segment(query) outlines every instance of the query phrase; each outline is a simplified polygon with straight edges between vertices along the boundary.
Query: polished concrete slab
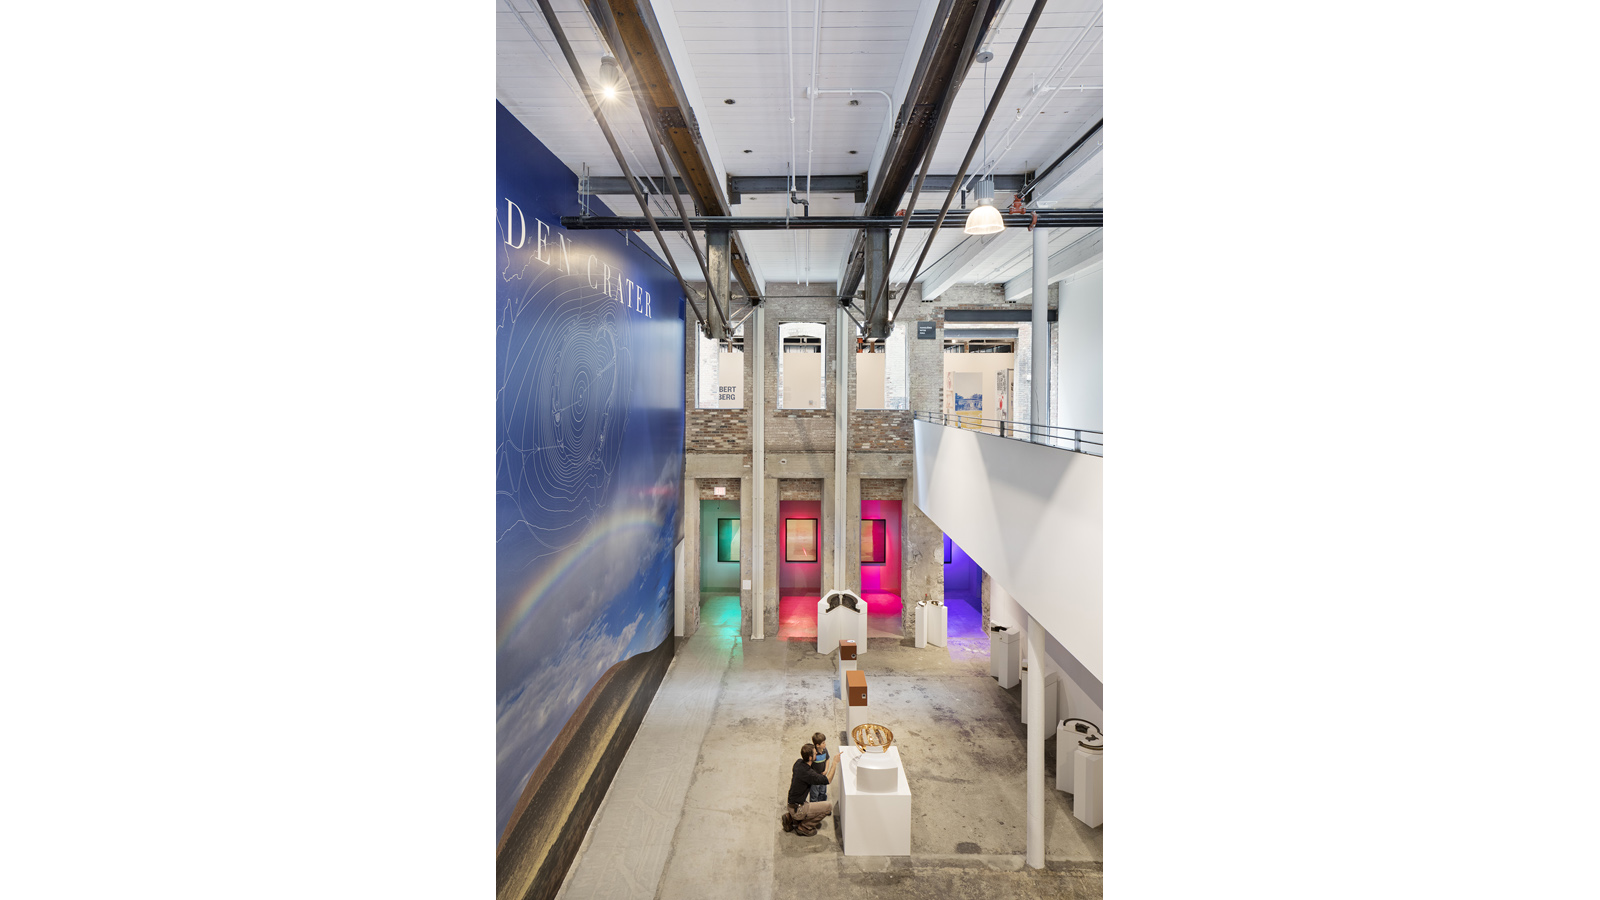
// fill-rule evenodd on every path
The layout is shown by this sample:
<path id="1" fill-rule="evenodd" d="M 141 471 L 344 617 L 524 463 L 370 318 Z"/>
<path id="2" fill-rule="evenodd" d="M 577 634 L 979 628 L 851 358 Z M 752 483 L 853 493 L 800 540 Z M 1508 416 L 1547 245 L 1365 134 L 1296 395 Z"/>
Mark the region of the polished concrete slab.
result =
<path id="1" fill-rule="evenodd" d="M 702 606 L 705 624 L 679 648 L 680 655 L 727 649 L 710 718 L 695 753 L 637 739 L 628 755 L 667 755 L 669 773 L 646 767 L 659 786 L 687 779 L 671 842 L 653 886 L 632 845 L 590 840 L 574 868 L 592 872 L 625 866 L 637 881 L 615 880 L 626 889 L 611 896 L 663 898 L 794 898 L 839 895 L 855 898 L 1100 898 L 1103 829 L 1089 829 L 1071 815 L 1071 798 L 1054 790 L 1054 737 L 1046 742 L 1046 869 L 1024 867 L 1026 841 L 1026 730 L 1019 720 L 1019 690 L 1003 690 L 988 674 L 987 640 L 980 631 L 958 634 L 953 607 L 950 647 L 915 649 L 909 637 L 874 637 L 864 664 L 874 716 L 894 731 L 913 793 L 910 857 L 844 857 L 832 818 L 810 838 L 782 832 L 780 822 L 792 762 L 816 730 L 842 743 L 845 718 L 830 660 L 804 639 L 750 641 L 739 635 L 737 597 L 706 598 Z M 590 833 L 594 838 L 641 813 L 618 778 Z M 690 666 L 675 666 L 667 681 L 694 673 Z M 569 876 L 569 897 L 580 882 Z"/>

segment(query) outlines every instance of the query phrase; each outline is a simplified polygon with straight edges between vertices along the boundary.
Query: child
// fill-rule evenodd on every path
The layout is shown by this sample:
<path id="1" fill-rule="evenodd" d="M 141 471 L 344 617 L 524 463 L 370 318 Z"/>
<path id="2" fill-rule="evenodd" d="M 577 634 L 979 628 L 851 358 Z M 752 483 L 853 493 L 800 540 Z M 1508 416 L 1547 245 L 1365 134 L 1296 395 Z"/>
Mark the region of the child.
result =
<path id="1" fill-rule="evenodd" d="M 812 762 L 812 769 L 827 778 L 830 783 L 835 779 L 837 760 L 831 756 L 825 744 L 826 736 L 819 732 L 813 735 L 812 743 L 815 748 L 815 755 Z M 807 799 L 812 802 L 819 802 L 827 799 L 828 785 L 812 785 Z"/>

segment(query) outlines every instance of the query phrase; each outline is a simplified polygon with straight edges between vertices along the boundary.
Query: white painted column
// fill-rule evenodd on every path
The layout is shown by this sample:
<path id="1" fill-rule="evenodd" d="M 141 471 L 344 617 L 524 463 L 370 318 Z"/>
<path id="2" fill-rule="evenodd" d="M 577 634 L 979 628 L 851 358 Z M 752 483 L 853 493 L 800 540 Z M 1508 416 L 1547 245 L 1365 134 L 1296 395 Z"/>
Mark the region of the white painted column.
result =
<path id="1" fill-rule="evenodd" d="M 846 545 L 849 517 L 847 509 L 848 495 L 847 463 L 848 409 L 848 375 L 851 358 L 849 351 L 851 323 L 844 307 L 836 310 L 835 325 L 837 350 L 836 381 L 836 430 L 834 478 L 834 516 L 833 589 L 842 590 L 849 588 L 850 580 L 846 577 L 847 563 Z"/>
<path id="2" fill-rule="evenodd" d="M 1033 286 L 1031 323 L 1032 343 L 1030 410 L 1029 417 L 1034 425 L 1050 425 L 1049 407 L 1049 381 L 1050 339 L 1048 317 L 1048 281 L 1049 255 L 1046 228 L 1036 227 L 1033 232 L 1032 282 Z M 1046 431 L 1035 429 L 1033 442 L 1050 442 Z"/>
<path id="3" fill-rule="evenodd" d="M 1027 798 L 1026 863 L 1029 867 L 1044 868 L 1044 813 L 1045 809 L 1044 744 L 1047 733 L 1053 734 L 1055 723 L 1044 721 L 1044 628 L 1029 614 L 1027 624 L 1028 666 L 1027 677 Z"/>
<path id="4" fill-rule="evenodd" d="M 764 433 L 765 399 L 764 385 L 765 307 L 764 303 L 757 306 L 750 319 L 754 337 L 752 382 L 751 386 L 752 464 L 751 530 L 744 542 L 752 553 L 751 574 L 751 640 L 764 640 L 764 568 L 767 539 L 764 523 Z"/>

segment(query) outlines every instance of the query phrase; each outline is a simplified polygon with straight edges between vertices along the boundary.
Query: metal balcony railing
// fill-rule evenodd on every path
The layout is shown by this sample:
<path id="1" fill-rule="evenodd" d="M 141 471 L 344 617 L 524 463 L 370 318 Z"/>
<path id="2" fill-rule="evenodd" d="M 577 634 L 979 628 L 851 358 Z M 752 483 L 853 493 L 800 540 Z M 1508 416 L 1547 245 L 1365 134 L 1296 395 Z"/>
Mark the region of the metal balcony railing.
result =
<path id="1" fill-rule="evenodd" d="M 979 431 L 1001 437 L 1052 446 L 1065 450 L 1103 457 L 1103 433 L 1085 429 L 984 418 L 976 414 L 916 411 L 913 416 L 918 420 L 944 426 Z"/>

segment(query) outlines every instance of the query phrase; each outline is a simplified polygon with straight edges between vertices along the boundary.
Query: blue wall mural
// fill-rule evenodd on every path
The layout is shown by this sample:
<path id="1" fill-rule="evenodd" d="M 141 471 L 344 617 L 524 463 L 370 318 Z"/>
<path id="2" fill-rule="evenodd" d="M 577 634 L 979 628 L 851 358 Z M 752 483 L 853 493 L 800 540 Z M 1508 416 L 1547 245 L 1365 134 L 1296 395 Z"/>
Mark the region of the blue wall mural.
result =
<path id="1" fill-rule="evenodd" d="M 674 560 L 683 456 L 684 380 L 682 294 L 670 271 L 634 239 L 615 232 L 563 230 L 559 217 L 579 214 L 576 176 L 503 107 L 497 104 L 497 357 L 496 482 L 497 516 L 496 831 L 504 849 L 513 815 L 554 821 L 577 817 L 577 792 L 593 793 L 593 781 L 611 779 L 598 756 L 617 757 L 636 726 L 671 654 Z M 531 800 L 538 782 L 567 780 L 571 784 Z M 651 670 L 626 671 L 634 659 L 651 660 Z M 596 201 L 592 214 L 612 214 Z"/>

